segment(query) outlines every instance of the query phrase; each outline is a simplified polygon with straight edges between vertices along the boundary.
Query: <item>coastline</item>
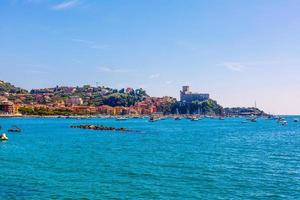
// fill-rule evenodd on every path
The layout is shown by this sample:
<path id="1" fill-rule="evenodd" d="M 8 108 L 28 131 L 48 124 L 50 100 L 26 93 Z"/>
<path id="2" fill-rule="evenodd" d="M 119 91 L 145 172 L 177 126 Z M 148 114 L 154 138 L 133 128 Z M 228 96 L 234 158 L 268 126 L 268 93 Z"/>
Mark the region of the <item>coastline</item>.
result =
<path id="1" fill-rule="evenodd" d="M 248 118 L 246 117 L 251 117 L 251 115 L 231 115 L 227 116 L 217 115 L 200 115 L 194 114 L 186 115 L 188 114 L 176 115 L 172 114 L 168 115 L 159 114 L 145 115 L 105 115 L 101 114 L 89 115 L 32 115 L 12 114 L 0 114 L 0 118 L 65 118 L 69 119 L 69 118 L 73 119 L 80 118 L 84 119 L 85 118 L 116 118 L 114 119 L 123 118 L 127 119 L 132 118 L 147 118 L 155 116 L 157 118 L 179 118 L 177 117 L 184 118 L 239 118 L 243 117 Z M 256 115 L 255 117 L 259 118 L 262 117 L 272 117 L 276 115 Z M 280 116 L 300 116 L 300 115 L 277 115 Z"/>

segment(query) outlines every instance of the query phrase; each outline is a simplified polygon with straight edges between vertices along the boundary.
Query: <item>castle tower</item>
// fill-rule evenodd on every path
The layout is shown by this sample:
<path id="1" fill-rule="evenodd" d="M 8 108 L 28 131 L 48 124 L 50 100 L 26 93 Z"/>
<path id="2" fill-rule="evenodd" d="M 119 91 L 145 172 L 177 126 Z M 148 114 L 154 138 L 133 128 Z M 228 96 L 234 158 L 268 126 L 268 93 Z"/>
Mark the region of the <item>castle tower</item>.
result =
<path id="1" fill-rule="evenodd" d="M 189 92 L 189 86 L 182 86 L 182 92 L 184 93 Z"/>

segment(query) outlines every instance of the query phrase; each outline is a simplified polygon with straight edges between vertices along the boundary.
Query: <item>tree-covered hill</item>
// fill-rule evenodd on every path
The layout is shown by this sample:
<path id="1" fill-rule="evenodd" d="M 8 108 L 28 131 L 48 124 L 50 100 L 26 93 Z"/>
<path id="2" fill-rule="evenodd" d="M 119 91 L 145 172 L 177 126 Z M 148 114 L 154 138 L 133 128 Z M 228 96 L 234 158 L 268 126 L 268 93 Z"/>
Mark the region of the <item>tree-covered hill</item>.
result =
<path id="1" fill-rule="evenodd" d="M 224 110 L 222 106 L 220 105 L 215 101 L 211 99 L 204 101 L 195 101 L 191 103 L 179 102 L 174 103 L 172 107 L 172 113 L 175 114 L 194 114 L 213 115 L 222 115 L 224 114 Z"/>
<path id="2" fill-rule="evenodd" d="M 6 93 L 20 94 L 24 94 L 28 93 L 28 91 L 19 87 L 17 87 L 7 82 L 1 81 L 0 82 L 0 95 L 4 95 Z"/>

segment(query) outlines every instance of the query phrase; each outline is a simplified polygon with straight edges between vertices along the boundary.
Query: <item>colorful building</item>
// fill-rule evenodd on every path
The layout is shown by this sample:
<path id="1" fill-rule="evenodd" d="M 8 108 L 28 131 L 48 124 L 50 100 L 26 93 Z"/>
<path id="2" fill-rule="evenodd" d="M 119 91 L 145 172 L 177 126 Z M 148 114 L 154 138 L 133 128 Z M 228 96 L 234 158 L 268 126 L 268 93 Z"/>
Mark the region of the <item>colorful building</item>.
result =
<path id="1" fill-rule="evenodd" d="M 82 98 L 75 96 L 74 96 L 70 97 L 70 98 L 66 100 L 66 104 L 70 106 L 78 106 L 83 104 L 83 102 Z"/>
<path id="2" fill-rule="evenodd" d="M 0 112 L 10 114 L 16 113 L 15 112 L 14 104 L 12 102 L 8 101 L 1 101 L 0 104 Z"/>

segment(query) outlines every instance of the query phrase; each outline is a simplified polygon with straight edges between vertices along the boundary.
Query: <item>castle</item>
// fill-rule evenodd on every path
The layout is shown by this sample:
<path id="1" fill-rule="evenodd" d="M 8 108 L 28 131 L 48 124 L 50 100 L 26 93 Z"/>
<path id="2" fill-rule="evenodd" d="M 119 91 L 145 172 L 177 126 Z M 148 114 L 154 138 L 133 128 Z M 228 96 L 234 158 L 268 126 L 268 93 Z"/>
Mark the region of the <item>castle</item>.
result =
<path id="1" fill-rule="evenodd" d="M 189 86 L 183 86 L 182 89 L 182 91 L 180 91 L 180 100 L 181 102 L 192 103 L 194 101 L 205 101 L 209 99 L 210 98 L 209 94 L 193 93 L 190 91 L 189 90 Z"/>

